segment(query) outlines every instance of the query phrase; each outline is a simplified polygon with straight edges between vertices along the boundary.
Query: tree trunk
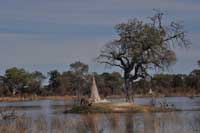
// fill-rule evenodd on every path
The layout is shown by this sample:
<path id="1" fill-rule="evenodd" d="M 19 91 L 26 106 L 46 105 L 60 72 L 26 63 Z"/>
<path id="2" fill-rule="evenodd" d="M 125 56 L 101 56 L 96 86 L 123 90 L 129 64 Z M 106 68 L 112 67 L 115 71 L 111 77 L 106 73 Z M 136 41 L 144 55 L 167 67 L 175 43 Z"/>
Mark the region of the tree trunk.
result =
<path id="1" fill-rule="evenodd" d="M 124 88 L 126 96 L 126 102 L 129 102 L 130 101 L 129 88 L 129 86 L 130 88 L 129 83 L 128 75 L 125 71 L 124 76 Z"/>
<path id="2" fill-rule="evenodd" d="M 126 97 L 126 101 L 129 102 L 130 101 L 129 88 L 129 82 L 126 78 L 125 83 L 125 89 Z"/>

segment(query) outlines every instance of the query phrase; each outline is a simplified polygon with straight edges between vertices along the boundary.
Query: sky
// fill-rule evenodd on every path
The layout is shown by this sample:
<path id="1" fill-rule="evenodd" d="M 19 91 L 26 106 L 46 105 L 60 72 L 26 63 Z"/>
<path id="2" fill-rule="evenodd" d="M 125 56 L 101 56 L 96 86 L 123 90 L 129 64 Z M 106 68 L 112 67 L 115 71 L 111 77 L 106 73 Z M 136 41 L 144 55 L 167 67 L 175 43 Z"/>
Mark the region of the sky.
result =
<path id="1" fill-rule="evenodd" d="M 189 49 L 175 48 L 178 60 L 176 64 L 169 69 L 168 73 L 185 73 L 187 74 L 198 67 L 196 62 L 200 59 L 200 16 L 200 0 L 13 0 L 0 0 L 0 74 L 3 74 L 6 69 L 12 67 L 22 67 L 29 71 L 39 70 L 45 73 L 56 68 L 61 72 L 69 69 L 69 65 L 75 61 L 81 61 L 90 65 L 90 72 L 107 72 L 119 70 L 114 68 L 112 69 L 105 68 L 104 65 L 96 64 L 95 59 L 99 53 L 101 48 L 108 42 L 116 38 L 117 36 L 113 27 L 117 24 L 136 17 L 145 21 L 146 21 L 148 17 L 153 15 L 153 9 L 159 9 L 165 13 L 165 20 L 168 21 L 172 20 L 183 21 L 190 40 L 191 40 L 192 44 Z"/>

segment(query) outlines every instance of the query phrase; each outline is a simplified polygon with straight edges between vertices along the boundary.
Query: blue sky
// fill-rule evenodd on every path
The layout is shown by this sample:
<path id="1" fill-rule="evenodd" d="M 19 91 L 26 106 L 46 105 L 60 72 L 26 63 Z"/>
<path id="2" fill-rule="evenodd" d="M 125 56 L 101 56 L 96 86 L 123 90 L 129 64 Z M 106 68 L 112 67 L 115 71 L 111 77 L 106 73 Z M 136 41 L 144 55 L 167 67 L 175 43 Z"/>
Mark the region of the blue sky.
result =
<path id="1" fill-rule="evenodd" d="M 175 20 L 184 21 L 185 28 L 193 44 L 190 49 L 186 50 L 178 48 L 175 49 L 178 59 L 177 63 L 169 69 L 169 73 L 188 73 L 197 67 L 196 62 L 200 57 L 200 19 L 199 15 L 200 11 L 200 0 L 14 0 L 0 0 L 0 73 L 2 73 L 8 68 L 13 66 L 22 67 L 30 71 L 39 70 L 45 73 L 50 70 L 55 69 L 62 71 L 67 70 L 70 63 L 80 60 L 90 65 L 91 71 L 95 71 L 99 72 L 117 70 L 115 69 L 105 69 L 103 65 L 96 64 L 94 60 L 97 57 L 102 46 L 106 43 L 117 37 L 112 26 L 121 22 L 126 22 L 127 20 L 135 17 L 146 20 L 149 15 L 150 17 L 153 13 L 152 8 L 160 9 L 166 13 L 166 20 Z"/>

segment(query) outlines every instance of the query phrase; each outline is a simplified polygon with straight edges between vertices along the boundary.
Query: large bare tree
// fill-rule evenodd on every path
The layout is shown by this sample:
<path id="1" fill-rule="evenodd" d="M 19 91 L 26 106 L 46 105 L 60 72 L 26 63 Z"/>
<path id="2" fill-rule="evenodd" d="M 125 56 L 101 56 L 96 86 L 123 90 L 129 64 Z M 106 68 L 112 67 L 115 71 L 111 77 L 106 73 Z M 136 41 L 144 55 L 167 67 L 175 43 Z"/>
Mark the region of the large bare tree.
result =
<path id="1" fill-rule="evenodd" d="M 124 88 L 126 95 L 128 101 L 130 101 L 129 90 L 131 82 L 149 76 L 148 71 L 150 69 L 155 69 L 153 70 L 161 69 L 163 70 L 176 61 L 176 56 L 173 50 L 174 46 L 178 45 L 179 46 L 187 46 L 191 43 L 187 38 L 182 24 L 174 21 L 169 23 L 169 25 L 166 24 L 166 20 L 163 24 L 163 13 L 158 11 L 153 17 L 149 17 L 149 22 L 145 22 L 136 18 L 130 20 L 126 23 L 122 23 L 115 26 L 117 32 L 119 37 L 104 46 L 98 58 L 97 59 L 99 63 L 104 63 L 111 66 L 115 66 L 121 68 L 124 73 L 123 78 L 124 76 Z"/>

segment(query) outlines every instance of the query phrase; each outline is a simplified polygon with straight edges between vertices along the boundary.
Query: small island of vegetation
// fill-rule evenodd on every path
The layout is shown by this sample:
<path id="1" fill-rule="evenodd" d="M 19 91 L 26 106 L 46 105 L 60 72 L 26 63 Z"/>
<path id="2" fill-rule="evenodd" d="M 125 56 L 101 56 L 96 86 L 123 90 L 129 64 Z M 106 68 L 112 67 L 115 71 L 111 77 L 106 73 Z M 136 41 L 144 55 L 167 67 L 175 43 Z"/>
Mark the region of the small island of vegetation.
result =
<path id="1" fill-rule="evenodd" d="M 158 107 L 147 105 L 136 104 L 131 102 L 108 102 L 106 103 L 95 103 L 91 105 L 93 106 L 74 106 L 69 110 L 68 110 L 64 113 L 145 113 L 160 112 L 164 112 L 179 111 L 178 109 L 172 108 L 164 108 Z"/>

